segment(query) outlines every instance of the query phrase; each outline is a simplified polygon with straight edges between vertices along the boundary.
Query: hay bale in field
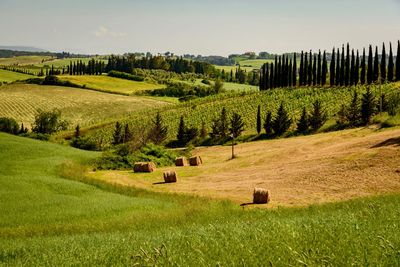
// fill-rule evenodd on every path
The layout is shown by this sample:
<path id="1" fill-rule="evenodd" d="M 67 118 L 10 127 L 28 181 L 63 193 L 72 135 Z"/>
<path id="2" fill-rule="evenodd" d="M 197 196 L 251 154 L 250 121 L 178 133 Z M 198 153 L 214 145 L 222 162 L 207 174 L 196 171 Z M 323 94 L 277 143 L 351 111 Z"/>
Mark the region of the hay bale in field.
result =
<path id="1" fill-rule="evenodd" d="M 203 162 L 200 156 L 196 156 L 189 158 L 189 162 L 190 166 L 198 166 L 202 164 Z"/>
<path id="2" fill-rule="evenodd" d="M 156 169 L 156 165 L 152 162 L 136 162 L 134 165 L 134 169 L 133 167 L 134 172 L 152 172 Z"/>
<path id="3" fill-rule="evenodd" d="M 187 166 L 188 164 L 187 159 L 184 157 L 178 157 L 177 159 L 176 157 L 175 164 L 177 166 Z"/>
<path id="4" fill-rule="evenodd" d="M 175 171 L 165 171 L 163 174 L 165 183 L 173 183 L 177 182 L 177 175 Z"/>
<path id="5" fill-rule="evenodd" d="M 269 203 L 270 201 L 270 194 L 268 190 L 261 188 L 254 188 L 253 197 L 253 203 L 256 204 L 262 204 Z"/>

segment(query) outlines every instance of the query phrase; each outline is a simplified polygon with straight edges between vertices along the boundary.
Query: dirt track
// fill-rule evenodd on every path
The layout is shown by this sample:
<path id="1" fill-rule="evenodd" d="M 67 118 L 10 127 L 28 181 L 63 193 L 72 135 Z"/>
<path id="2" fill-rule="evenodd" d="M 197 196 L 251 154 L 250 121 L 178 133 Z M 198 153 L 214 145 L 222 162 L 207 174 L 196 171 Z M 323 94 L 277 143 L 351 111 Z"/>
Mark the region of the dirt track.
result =
<path id="1" fill-rule="evenodd" d="M 100 172 L 92 173 L 93 177 L 111 182 L 153 190 L 194 194 L 216 198 L 227 198 L 239 203 L 244 203 L 252 200 L 252 191 L 254 187 L 263 187 L 271 191 L 272 201 L 269 206 L 299 206 L 350 199 L 356 197 L 387 193 L 400 192 L 400 129 L 378 130 L 362 128 L 330 133 L 285 139 L 256 142 L 238 145 L 235 150 L 239 158 L 230 161 L 231 147 L 222 147 L 200 148 L 196 150 L 195 154 L 201 155 L 205 164 L 200 167 L 182 167 L 162 168 L 151 174 L 135 174 L 131 172 L 115 171 Z M 178 173 L 178 184 L 153 184 L 162 181 L 162 171 L 175 169 Z"/>

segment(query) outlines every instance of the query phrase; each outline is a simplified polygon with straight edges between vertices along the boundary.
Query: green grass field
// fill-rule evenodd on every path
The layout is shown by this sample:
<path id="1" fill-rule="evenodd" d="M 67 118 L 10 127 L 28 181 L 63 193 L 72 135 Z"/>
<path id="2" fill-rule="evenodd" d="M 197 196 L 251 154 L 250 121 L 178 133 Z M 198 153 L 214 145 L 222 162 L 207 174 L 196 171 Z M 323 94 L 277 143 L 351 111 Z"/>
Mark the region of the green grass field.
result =
<path id="1" fill-rule="evenodd" d="M 92 265 L 133 266 L 261 266 L 265 265 L 278 266 L 398 266 L 400 262 L 400 234 L 398 230 L 400 218 L 400 196 L 396 195 L 355 200 L 346 202 L 305 208 L 245 209 L 226 201 L 214 201 L 202 198 L 172 194 L 152 193 L 143 190 L 123 188 L 87 180 L 83 177 L 84 169 L 78 162 L 87 162 L 98 154 L 57 145 L 8 135 L 0 133 L 0 265 L 9 266 L 21 265 L 36 266 Z"/>
<path id="2" fill-rule="evenodd" d="M 41 64 L 43 60 L 44 61 L 47 61 L 52 59 L 52 57 L 50 56 L 16 56 L 18 57 L 4 58 L 0 58 L 0 65 L 30 65 Z"/>
<path id="3" fill-rule="evenodd" d="M 71 128 L 76 125 L 87 126 L 113 119 L 119 118 L 142 109 L 152 108 L 164 105 L 169 103 L 161 99 L 157 100 L 151 98 L 128 96 L 98 92 L 90 90 L 81 89 L 66 87 L 31 85 L 32 84 L 13 84 L 0 87 L 0 117 L 5 116 L 15 118 L 19 123 L 23 122 L 26 125 L 30 125 L 33 121 L 37 109 L 50 110 L 56 108 L 60 109 L 62 113 L 62 117 L 71 122 Z"/>
<path id="4" fill-rule="evenodd" d="M 28 79 L 33 77 L 34 76 L 10 71 L 0 69 L 0 82 L 4 82 L 8 83 L 13 82 L 19 80 L 23 80 Z"/>
<path id="5" fill-rule="evenodd" d="M 85 64 L 88 64 L 89 61 L 93 59 L 88 57 L 87 57 L 85 58 L 70 58 L 60 59 L 56 59 L 38 64 L 35 64 L 35 66 L 40 67 L 50 66 L 48 67 L 54 66 L 55 68 L 59 68 L 66 67 L 70 65 L 70 62 L 75 63 L 73 62 L 81 61 Z M 107 63 L 107 60 L 104 59 L 99 57 L 99 58 L 94 57 L 95 60 L 100 60 L 106 63 Z"/>
<path id="6" fill-rule="evenodd" d="M 83 86 L 87 88 L 94 89 L 100 91 L 114 93 L 129 95 L 140 91 L 164 88 L 166 86 L 144 82 L 146 81 L 140 82 L 134 81 L 117 78 L 111 77 L 105 75 L 97 76 L 91 76 L 87 75 L 83 76 L 79 76 L 61 75 L 63 76 L 58 76 L 60 80 L 65 80 Z"/>

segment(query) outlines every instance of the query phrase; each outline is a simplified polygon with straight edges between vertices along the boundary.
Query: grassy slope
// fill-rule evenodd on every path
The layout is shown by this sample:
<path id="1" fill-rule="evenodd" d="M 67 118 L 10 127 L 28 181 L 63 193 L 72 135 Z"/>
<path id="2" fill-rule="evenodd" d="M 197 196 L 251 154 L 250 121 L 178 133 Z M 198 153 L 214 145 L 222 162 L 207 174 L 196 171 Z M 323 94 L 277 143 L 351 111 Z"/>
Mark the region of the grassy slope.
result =
<path id="1" fill-rule="evenodd" d="M 67 80 L 79 85 L 84 86 L 84 85 L 88 88 L 95 89 L 100 91 L 117 93 L 124 94 L 131 94 L 139 91 L 146 90 L 156 89 L 165 87 L 162 85 L 153 84 L 146 82 L 140 82 L 122 79 L 106 76 L 105 75 L 99 76 L 87 76 L 89 75 L 81 76 L 76 76 L 64 75 L 58 77 L 62 80 Z"/>
<path id="2" fill-rule="evenodd" d="M 0 65 L 24 65 L 41 64 L 42 62 L 42 60 L 49 60 L 52 58 L 49 56 L 16 56 L 18 57 L 6 58 L 0 58 Z"/>
<path id="3" fill-rule="evenodd" d="M 46 265 L 50 266 L 71 265 L 178 265 L 206 266 L 213 265 L 233 266 L 244 265 L 309 265 L 313 266 L 330 265 L 338 266 L 359 265 L 378 265 L 399 266 L 400 234 L 398 230 L 400 195 L 358 200 L 322 206 L 313 206 L 303 209 L 277 209 L 272 211 L 253 209 L 245 211 L 228 203 L 175 195 L 152 194 L 136 190 L 122 190 L 123 194 L 112 193 L 116 188 L 98 185 L 96 187 L 62 179 L 57 172 L 59 164 L 67 160 L 85 160 L 92 158 L 94 154 L 52 144 L 0 134 L 0 211 L 0 265 Z"/>
<path id="4" fill-rule="evenodd" d="M 23 122 L 26 126 L 33 122 L 35 113 L 37 109 L 50 110 L 56 108 L 60 109 L 64 118 L 70 121 L 73 126 L 78 123 L 86 126 L 105 121 L 118 118 L 122 116 L 139 110 L 157 106 L 165 105 L 167 102 L 140 97 L 123 96 L 114 94 L 110 94 L 88 90 L 65 87 L 18 84 L 12 84 L 0 88 L 0 116 L 6 116 L 15 118 L 19 122 Z"/>
<path id="5" fill-rule="evenodd" d="M 19 80 L 23 80 L 28 79 L 33 77 L 34 76 L 10 71 L 0 69 L 0 82 L 6 82 L 8 83 L 13 82 Z"/>

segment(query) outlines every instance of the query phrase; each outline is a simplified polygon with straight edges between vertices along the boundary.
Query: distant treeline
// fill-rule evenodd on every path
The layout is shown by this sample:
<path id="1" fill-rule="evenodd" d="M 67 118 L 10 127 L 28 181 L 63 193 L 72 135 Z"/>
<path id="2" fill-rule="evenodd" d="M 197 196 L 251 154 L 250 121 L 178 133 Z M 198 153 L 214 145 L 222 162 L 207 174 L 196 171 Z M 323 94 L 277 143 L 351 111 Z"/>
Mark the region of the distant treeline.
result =
<path id="1" fill-rule="evenodd" d="M 235 64 L 235 60 L 231 58 L 227 58 L 222 56 L 206 56 L 196 55 L 198 56 L 186 54 L 183 56 L 185 59 L 189 59 L 201 62 L 205 62 L 213 65 L 226 66 L 231 66 Z"/>
<path id="2" fill-rule="evenodd" d="M 93 57 L 87 64 L 83 62 L 81 60 L 74 62 L 71 61 L 69 66 L 67 66 L 67 68 L 64 72 L 64 68 L 62 71 L 63 75 L 65 73 L 71 75 L 101 75 L 104 71 L 106 67 L 104 61 L 99 60 L 95 60 Z"/>
<path id="3" fill-rule="evenodd" d="M 215 67 L 209 63 L 189 60 L 185 59 L 181 57 L 173 58 L 169 58 L 161 56 L 151 56 L 153 55 L 138 58 L 134 56 L 115 56 L 113 55 L 108 58 L 108 64 L 106 65 L 105 70 L 107 72 L 114 70 L 123 72 L 132 73 L 133 69 L 137 68 L 146 69 L 158 69 L 180 73 L 193 73 L 209 75 L 214 75 L 217 71 Z"/>
<path id="4" fill-rule="evenodd" d="M 81 55 L 73 54 L 65 52 L 58 53 L 50 52 L 36 52 L 20 51 L 8 50 L 0 49 L 0 58 L 9 58 L 19 56 L 49 56 L 57 58 L 82 57 L 88 57 L 88 55 Z"/>
<path id="5" fill-rule="evenodd" d="M 394 58 L 391 43 L 389 47 L 389 53 L 387 56 L 385 44 L 383 43 L 381 55 L 378 54 L 378 47 L 375 47 L 375 55 L 373 55 L 373 49 L 370 44 L 367 58 L 365 48 L 360 58 L 359 51 L 350 50 L 349 44 L 347 44 L 346 51 L 344 44 L 341 50 L 333 48 L 332 52 L 332 56 L 329 69 L 325 50 L 322 56 L 320 50 L 318 54 L 308 53 L 302 51 L 300 55 L 300 64 L 299 69 L 297 66 L 296 53 L 293 54 L 293 59 L 286 56 L 275 56 L 275 63 L 265 63 L 260 70 L 260 90 L 264 90 L 272 88 L 287 87 L 325 85 L 329 75 L 329 86 L 349 86 L 360 84 L 366 84 L 391 82 L 400 80 L 400 40 L 398 43 L 396 61 Z"/>

